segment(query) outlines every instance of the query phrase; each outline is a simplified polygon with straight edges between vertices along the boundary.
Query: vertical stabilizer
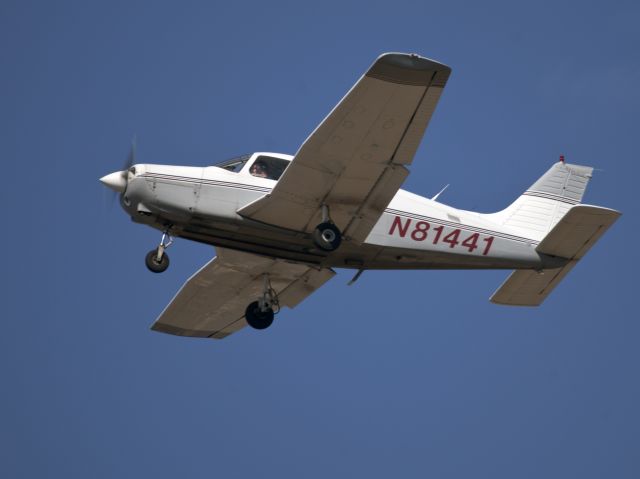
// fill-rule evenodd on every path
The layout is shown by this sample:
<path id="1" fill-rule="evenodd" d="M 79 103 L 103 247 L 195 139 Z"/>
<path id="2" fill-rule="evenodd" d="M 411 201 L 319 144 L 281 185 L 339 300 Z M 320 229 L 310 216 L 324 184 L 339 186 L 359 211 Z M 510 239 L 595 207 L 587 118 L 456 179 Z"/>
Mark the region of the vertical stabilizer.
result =
<path id="1" fill-rule="evenodd" d="M 490 220 L 514 230 L 523 236 L 538 241 L 542 240 L 551 229 L 561 220 L 571 207 L 581 202 L 589 180 L 592 175 L 593 168 L 584 166 L 565 164 L 562 160 L 553 166 L 514 202 L 503 211 L 485 216 Z"/>

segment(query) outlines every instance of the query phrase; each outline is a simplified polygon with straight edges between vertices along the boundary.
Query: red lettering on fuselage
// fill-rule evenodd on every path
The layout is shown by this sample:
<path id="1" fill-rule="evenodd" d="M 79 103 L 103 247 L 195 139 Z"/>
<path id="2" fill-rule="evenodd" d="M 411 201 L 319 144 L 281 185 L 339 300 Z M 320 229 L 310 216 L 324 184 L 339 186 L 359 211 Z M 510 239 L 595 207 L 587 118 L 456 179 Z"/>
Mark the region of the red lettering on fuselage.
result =
<path id="1" fill-rule="evenodd" d="M 396 216 L 392 224 L 388 234 L 393 235 L 397 227 L 399 232 L 399 236 L 403 238 L 405 237 L 408 231 L 409 227 L 411 223 L 411 219 L 407 218 L 405 223 L 406 224 L 402 225 L 402 219 L 400 216 Z"/>
<path id="2" fill-rule="evenodd" d="M 416 242 L 422 242 L 426 240 L 429 235 L 429 230 L 436 233 L 431 241 L 434 246 L 443 243 L 447 243 L 450 249 L 460 250 L 464 248 L 470 253 L 474 253 L 475 250 L 479 248 L 478 243 L 481 237 L 480 234 L 457 228 L 451 228 L 439 225 L 432 228 L 430 223 L 421 220 L 416 222 L 411 229 L 412 219 L 406 217 L 403 223 L 403 218 L 399 216 L 395 216 L 388 233 L 390 236 L 395 234 L 404 239 L 409 233 L 409 238 Z M 494 236 L 485 236 L 481 238 L 486 244 L 481 253 L 484 256 L 488 255 L 494 240 Z"/>

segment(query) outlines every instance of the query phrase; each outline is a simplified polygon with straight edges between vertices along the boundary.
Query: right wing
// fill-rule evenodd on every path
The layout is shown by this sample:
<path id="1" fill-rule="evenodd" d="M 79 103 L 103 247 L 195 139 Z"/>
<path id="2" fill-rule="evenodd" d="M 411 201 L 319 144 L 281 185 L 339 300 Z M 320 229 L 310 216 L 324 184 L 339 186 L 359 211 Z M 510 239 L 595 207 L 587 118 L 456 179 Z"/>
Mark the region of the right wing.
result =
<path id="1" fill-rule="evenodd" d="M 214 258 L 187 281 L 151 327 L 154 331 L 183 336 L 221 339 L 247 325 L 244 315 L 246 307 L 260 296 L 263 290 L 263 274 L 268 273 L 271 286 L 277 294 L 280 305 L 292 308 L 335 275 L 333 270 L 325 268 L 320 269 L 308 265 L 219 248 L 217 248 L 218 256 Z"/>

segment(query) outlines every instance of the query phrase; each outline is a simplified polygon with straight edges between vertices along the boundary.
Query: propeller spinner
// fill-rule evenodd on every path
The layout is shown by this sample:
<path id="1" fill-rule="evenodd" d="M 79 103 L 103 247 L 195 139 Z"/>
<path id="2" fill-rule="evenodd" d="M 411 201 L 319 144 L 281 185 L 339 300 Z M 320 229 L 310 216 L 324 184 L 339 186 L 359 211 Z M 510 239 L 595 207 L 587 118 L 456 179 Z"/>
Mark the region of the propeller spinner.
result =
<path id="1" fill-rule="evenodd" d="M 136 152 L 136 139 L 134 136 L 123 170 L 114 172 L 104 176 L 100 180 L 103 184 L 118 193 L 123 193 L 126 191 L 128 180 L 128 170 L 135 164 Z"/>

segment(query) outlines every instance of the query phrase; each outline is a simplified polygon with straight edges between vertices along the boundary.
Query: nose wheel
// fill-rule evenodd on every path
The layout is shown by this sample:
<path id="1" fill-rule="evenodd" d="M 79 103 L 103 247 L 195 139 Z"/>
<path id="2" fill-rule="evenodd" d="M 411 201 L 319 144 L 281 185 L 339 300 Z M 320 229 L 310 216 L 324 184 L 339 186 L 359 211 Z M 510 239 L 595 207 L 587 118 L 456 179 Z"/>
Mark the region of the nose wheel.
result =
<path id="1" fill-rule="evenodd" d="M 169 256 L 165 253 L 163 253 L 159 261 L 157 257 L 158 255 L 158 250 L 154 249 L 147 254 L 145 258 L 145 263 L 147 267 L 151 272 L 158 273 L 164 272 L 168 268 L 170 263 Z"/>
<path id="2" fill-rule="evenodd" d="M 166 253 L 166 249 L 173 244 L 173 239 L 169 233 L 169 228 L 163 232 L 161 241 L 158 247 L 150 251 L 145 258 L 145 264 L 150 271 L 156 273 L 163 273 L 169 266 L 170 262 L 169 257 Z"/>

